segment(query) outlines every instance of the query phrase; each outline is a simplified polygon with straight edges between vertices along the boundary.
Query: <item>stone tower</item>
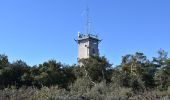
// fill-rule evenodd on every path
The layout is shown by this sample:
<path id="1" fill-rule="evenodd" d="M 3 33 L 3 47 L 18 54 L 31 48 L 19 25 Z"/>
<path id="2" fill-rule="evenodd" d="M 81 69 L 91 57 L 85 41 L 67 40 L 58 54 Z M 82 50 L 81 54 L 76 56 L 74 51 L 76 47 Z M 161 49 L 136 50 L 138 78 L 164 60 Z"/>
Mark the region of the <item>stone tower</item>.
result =
<path id="1" fill-rule="evenodd" d="M 101 40 L 100 41 L 97 35 L 89 34 L 84 34 L 78 33 L 78 39 L 76 41 L 78 44 L 78 61 L 81 59 L 85 58 L 89 58 L 91 56 L 98 56 L 99 54 L 98 44 L 99 44 Z"/>

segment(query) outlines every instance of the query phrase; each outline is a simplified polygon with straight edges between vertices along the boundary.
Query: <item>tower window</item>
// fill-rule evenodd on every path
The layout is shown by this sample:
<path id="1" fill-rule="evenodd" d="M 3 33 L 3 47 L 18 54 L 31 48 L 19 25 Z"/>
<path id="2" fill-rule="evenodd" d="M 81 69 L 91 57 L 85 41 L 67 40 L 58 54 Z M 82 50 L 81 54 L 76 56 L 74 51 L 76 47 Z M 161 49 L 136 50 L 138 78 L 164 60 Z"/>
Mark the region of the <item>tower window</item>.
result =
<path id="1" fill-rule="evenodd" d="M 95 54 L 95 49 L 93 49 L 93 54 Z"/>

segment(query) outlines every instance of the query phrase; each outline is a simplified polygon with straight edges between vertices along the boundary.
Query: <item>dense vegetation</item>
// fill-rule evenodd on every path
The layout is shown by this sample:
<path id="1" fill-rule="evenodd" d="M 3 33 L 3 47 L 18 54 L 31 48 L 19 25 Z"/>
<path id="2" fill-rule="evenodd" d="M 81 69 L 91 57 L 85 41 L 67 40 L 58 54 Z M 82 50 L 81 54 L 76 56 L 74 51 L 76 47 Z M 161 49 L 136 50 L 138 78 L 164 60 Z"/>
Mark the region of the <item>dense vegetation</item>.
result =
<path id="1" fill-rule="evenodd" d="M 3 100 L 49 100 L 102 100 L 117 100 L 121 99 L 140 100 L 170 99 L 170 59 L 167 55 L 168 53 L 163 50 L 159 50 L 158 57 L 153 57 L 153 60 L 148 60 L 146 56 L 142 53 L 138 52 L 134 54 L 129 54 L 122 57 L 122 61 L 120 65 L 113 67 L 105 57 L 91 57 L 88 59 L 81 59 L 83 66 L 73 65 L 71 66 L 63 64 L 54 60 L 50 60 L 36 66 L 29 66 L 24 62 L 20 60 L 10 63 L 6 55 L 0 55 L 0 99 Z"/>

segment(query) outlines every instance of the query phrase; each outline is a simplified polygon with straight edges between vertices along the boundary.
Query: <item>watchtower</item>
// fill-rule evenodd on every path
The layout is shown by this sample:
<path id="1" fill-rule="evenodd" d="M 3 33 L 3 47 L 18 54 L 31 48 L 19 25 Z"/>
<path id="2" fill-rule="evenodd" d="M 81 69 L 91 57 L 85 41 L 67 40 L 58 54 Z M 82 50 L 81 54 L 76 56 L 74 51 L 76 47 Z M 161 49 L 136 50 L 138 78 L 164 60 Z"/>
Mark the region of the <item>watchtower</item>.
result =
<path id="1" fill-rule="evenodd" d="M 78 63 L 79 61 L 79 60 L 85 58 L 89 58 L 91 56 L 97 56 L 99 55 L 99 51 L 98 46 L 101 41 L 98 37 L 98 35 L 90 34 L 91 29 L 90 24 L 91 22 L 89 20 L 89 10 L 88 7 L 86 11 L 87 15 L 86 30 L 86 34 L 81 34 L 83 33 L 78 32 L 78 39 L 74 40 L 76 41 L 78 45 Z"/>
<path id="2" fill-rule="evenodd" d="M 83 58 L 89 58 L 91 56 L 98 56 L 99 54 L 98 44 L 99 44 L 101 40 L 100 41 L 97 35 L 89 34 L 84 34 L 78 33 L 78 39 L 76 40 L 78 44 L 78 61 Z"/>

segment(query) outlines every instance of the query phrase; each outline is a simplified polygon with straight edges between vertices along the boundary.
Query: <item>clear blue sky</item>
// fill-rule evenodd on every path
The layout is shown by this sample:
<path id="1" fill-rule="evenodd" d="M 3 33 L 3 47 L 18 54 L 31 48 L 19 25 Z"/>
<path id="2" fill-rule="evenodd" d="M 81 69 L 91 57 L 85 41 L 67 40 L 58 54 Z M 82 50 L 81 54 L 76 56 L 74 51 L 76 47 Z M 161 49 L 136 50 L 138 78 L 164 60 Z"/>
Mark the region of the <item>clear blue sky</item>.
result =
<path id="1" fill-rule="evenodd" d="M 110 62 L 116 65 L 121 62 L 121 57 L 126 54 L 133 53 L 137 51 L 142 52 L 150 58 L 157 55 L 157 51 L 161 48 L 169 52 L 170 52 L 170 0 L 0 0 L 0 53 L 8 55 L 11 62 L 12 62 L 18 59 L 21 59 L 31 65 L 39 64 L 50 59 L 55 59 L 62 62 L 67 64 L 71 64 L 76 63 L 77 53 L 77 45 L 74 40 L 77 36 L 78 31 L 84 32 L 84 27 L 85 19 L 82 14 L 86 8 L 87 3 L 90 9 L 90 16 L 92 20 L 92 31 L 95 33 L 99 33 L 100 38 L 104 40 L 102 42 L 100 45 L 100 54 L 106 56 Z"/>

